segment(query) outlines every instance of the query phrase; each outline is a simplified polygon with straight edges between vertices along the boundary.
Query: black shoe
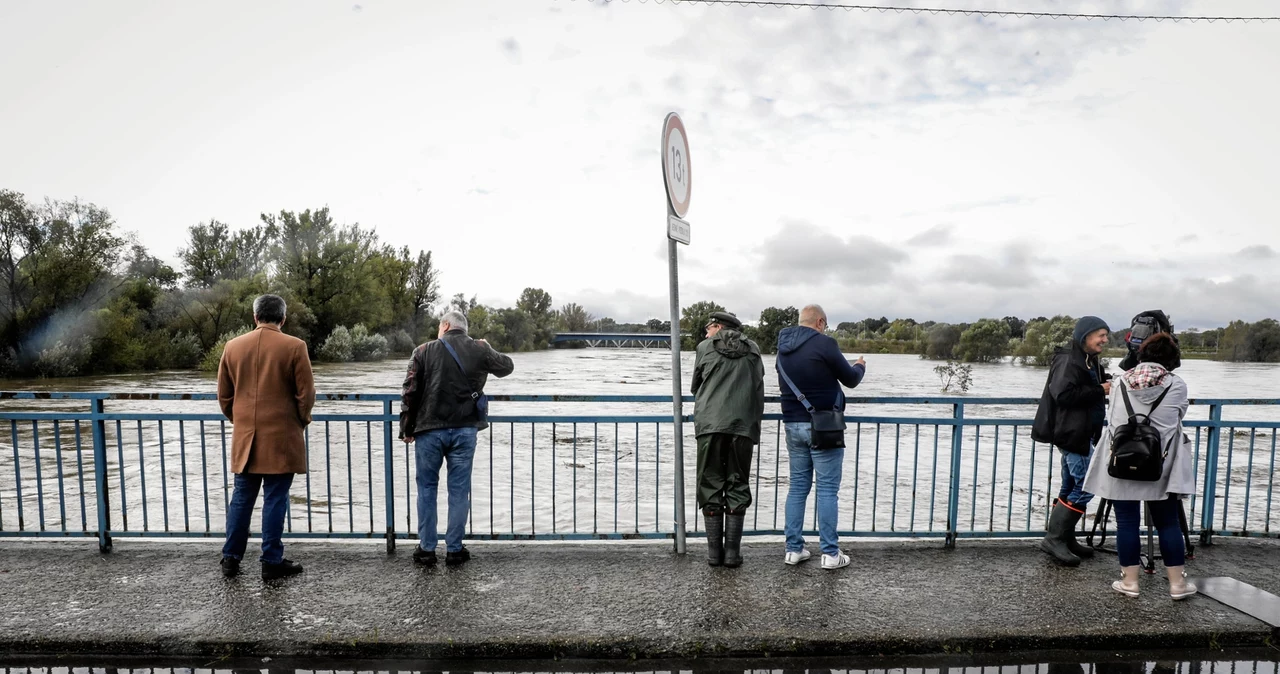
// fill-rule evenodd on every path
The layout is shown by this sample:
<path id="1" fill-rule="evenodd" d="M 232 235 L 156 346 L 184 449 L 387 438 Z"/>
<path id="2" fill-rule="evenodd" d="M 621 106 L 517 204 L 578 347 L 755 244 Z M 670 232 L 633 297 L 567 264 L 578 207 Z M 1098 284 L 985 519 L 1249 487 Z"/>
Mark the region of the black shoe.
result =
<path id="1" fill-rule="evenodd" d="M 454 552 L 447 552 L 445 562 L 446 566 L 458 566 L 472 559 L 468 550 L 464 545 L 460 551 Z"/>
<path id="2" fill-rule="evenodd" d="M 285 559 L 276 564 L 262 563 L 261 567 L 263 580 L 271 580 L 284 578 L 299 574 L 303 572 L 303 566 L 298 563 Z"/>
<path id="3" fill-rule="evenodd" d="M 724 543 L 724 515 L 722 512 L 714 515 L 703 514 L 707 534 L 708 556 L 708 565 L 715 567 L 722 566 L 725 560 Z"/>
<path id="4" fill-rule="evenodd" d="M 745 514 L 725 514 L 724 567 L 729 568 L 736 568 L 742 565 L 743 560 L 741 556 L 740 549 L 743 534 Z"/>
<path id="5" fill-rule="evenodd" d="M 437 563 L 437 556 L 435 550 L 427 551 L 418 546 L 413 554 L 413 560 L 415 564 L 426 566 L 435 566 Z"/>
<path id="6" fill-rule="evenodd" d="M 1080 557 L 1073 554 L 1064 539 L 1068 519 L 1072 511 L 1058 502 L 1053 508 L 1049 522 L 1046 528 L 1046 534 L 1039 545 L 1042 550 L 1052 556 L 1057 563 L 1065 566 L 1074 567 L 1080 564 Z"/>
<path id="7" fill-rule="evenodd" d="M 232 557 L 223 557 L 220 563 L 223 576 L 228 578 L 237 576 L 240 572 L 240 561 Z"/>
<path id="8" fill-rule="evenodd" d="M 1078 524 L 1084 513 L 1068 508 L 1068 514 L 1064 523 L 1063 540 L 1070 552 L 1082 560 L 1087 559 L 1091 559 L 1094 555 L 1094 550 L 1087 546 L 1081 545 L 1076 538 L 1076 532 Z"/>

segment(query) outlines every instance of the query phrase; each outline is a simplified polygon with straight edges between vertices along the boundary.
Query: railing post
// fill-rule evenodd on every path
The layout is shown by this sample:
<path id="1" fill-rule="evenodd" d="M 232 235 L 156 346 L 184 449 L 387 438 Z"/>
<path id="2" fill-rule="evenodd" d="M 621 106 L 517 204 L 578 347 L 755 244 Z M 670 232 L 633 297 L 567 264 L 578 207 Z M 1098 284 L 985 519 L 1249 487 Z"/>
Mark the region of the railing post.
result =
<path id="1" fill-rule="evenodd" d="M 945 547 L 951 550 L 955 547 L 958 535 L 959 501 L 961 463 L 962 443 L 962 426 L 959 422 L 964 419 L 964 403 L 954 403 L 953 408 L 952 443 L 949 488 L 947 530 L 945 541 Z"/>
<path id="2" fill-rule="evenodd" d="M 104 398 L 96 396 L 90 400 L 94 459 L 95 485 L 97 497 L 98 541 L 100 553 L 107 553 L 112 551 L 112 540 L 110 534 L 110 522 L 108 484 L 108 470 L 106 448 L 104 410 Z"/>
<path id="3" fill-rule="evenodd" d="M 394 501 L 395 497 L 393 464 L 394 454 L 393 410 L 392 401 L 389 399 L 384 401 L 383 407 L 384 417 L 384 464 L 386 531 L 386 550 L 388 555 L 394 553 L 395 547 Z"/>
<path id="4" fill-rule="evenodd" d="M 1202 496 L 1202 515 L 1200 541 L 1203 546 L 1212 545 L 1213 523 L 1215 508 L 1216 490 L 1222 414 L 1222 406 L 1218 404 L 1211 404 L 1209 416 L 1210 423 L 1207 440 L 1206 453 L 1206 466 Z"/>

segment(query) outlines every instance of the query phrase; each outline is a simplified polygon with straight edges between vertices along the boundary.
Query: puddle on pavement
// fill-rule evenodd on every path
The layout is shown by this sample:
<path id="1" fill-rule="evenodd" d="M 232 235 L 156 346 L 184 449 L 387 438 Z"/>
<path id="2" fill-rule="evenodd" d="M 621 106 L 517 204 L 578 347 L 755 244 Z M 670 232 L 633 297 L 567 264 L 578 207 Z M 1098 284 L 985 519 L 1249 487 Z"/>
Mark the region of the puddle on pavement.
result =
<path id="1" fill-rule="evenodd" d="M 565 674 L 897 674 L 1280 674 L 1280 649 L 1245 649 L 1239 650 L 1116 653 L 1106 652 L 1044 652 L 1033 654 L 950 654 L 906 657 L 862 656 L 792 659 L 784 658 L 703 659 L 694 661 L 506 660 L 433 661 L 400 659 L 366 660 L 235 658 L 210 661 L 206 659 L 93 657 L 0 656 L 0 674 L 434 674 L 438 673 Z"/>

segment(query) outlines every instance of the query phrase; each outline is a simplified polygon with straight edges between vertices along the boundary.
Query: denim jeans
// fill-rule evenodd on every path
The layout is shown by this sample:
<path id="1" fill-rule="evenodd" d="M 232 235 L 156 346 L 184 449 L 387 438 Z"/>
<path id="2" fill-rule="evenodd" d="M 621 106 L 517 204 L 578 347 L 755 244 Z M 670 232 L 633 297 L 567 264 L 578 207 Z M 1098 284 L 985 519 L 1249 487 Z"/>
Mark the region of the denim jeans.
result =
<path id="1" fill-rule="evenodd" d="M 785 519 L 786 551 L 797 552 L 803 549 L 805 542 L 802 535 L 807 501 L 811 485 L 816 480 L 817 519 L 821 553 L 834 556 L 840 552 L 837 539 L 838 493 L 841 484 L 844 453 L 844 448 L 816 450 L 810 448 L 811 426 L 810 422 L 786 422 L 785 429 L 790 469 L 790 485 L 786 503 Z"/>
<path id="2" fill-rule="evenodd" d="M 1166 566 L 1183 566 L 1185 562 L 1185 543 L 1183 539 L 1179 517 L 1181 504 L 1176 498 L 1167 500 L 1147 502 L 1147 508 L 1158 535 L 1162 558 Z M 1134 566 L 1140 564 L 1140 501 L 1112 501 L 1116 520 L 1117 552 L 1121 566 Z"/>
<path id="3" fill-rule="evenodd" d="M 1059 500 L 1079 511 L 1083 511 L 1094 495 L 1083 491 L 1083 487 L 1089 464 L 1094 449 L 1091 445 L 1089 455 L 1081 455 L 1059 449 L 1061 457 L 1061 487 L 1058 496 Z"/>
<path id="4" fill-rule="evenodd" d="M 441 465 L 447 464 L 446 476 L 448 497 L 448 509 L 445 539 L 447 552 L 459 552 L 463 546 L 462 540 L 469 512 L 473 461 L 477 438 L 477 429 L 472 427 L 429 430 L 415 437 L 415 447 L 418 491 L 417 504 L 419 545 L 423 550 L 434 551 L 438 543 L 437 520 L 437 499 Z"/>
<path id="5" fill-rule="evenodd" d="M 264 489 L 262 516 L 262 554 L 259 561 L 272 564 L 280 563 L 283 559 L 282 535 L 288 507 L 288 494 L 294 478 L 293 473 L 265 475 L 244 473 L 235 475 L 233 494 L 227 513 L 227 537 L 223 550 L 223 556 L 241 560 L 245 552 L 249 535 L 250 522 L 260 489 Z"/>

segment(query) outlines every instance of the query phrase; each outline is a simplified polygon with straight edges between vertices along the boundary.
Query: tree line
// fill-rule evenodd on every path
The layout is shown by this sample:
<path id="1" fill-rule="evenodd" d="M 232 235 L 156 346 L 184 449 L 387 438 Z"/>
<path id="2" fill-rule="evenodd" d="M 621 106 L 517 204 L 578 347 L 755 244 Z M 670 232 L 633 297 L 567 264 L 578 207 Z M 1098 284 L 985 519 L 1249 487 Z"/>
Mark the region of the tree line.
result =
<path id="1" fill-rule="evenodd" d="M 526 351 L 547 348 L 554 333 L 585 331 L 668 334 L 671 323 L 655 317 L 643 323 L 622 323 L 593 315 L 574 302 L 557 307 L 548 291 L 526 287 L 511 307 L 488 306 L 461 292 L 445 301 L 433 253 L 382 242 L 374 229 L 338 223 L 327 208 L 262 214 L 255 225 L 237 228 L 216 220 L 191 225 L 174 267 L 152 254 L 136 235 L 122 229 L 105 208 L 77 200 L 30 201 L 22 193 L 0 189 L 0 376 L 72 376 L 161 369 L 215 368 L 226 340 L 252 329 L 252 299 L 268 291 L 283 296 L 289 308 L 285 331 L 306 341 L 313 358 L 323 361 L 373 360 L 407 355 L 414 346 L 434 337 L 443 309 L 465 311 L 473 336 L 486 338 L 501 351 Z M 1043 365 L 1054 346 L 1068 338 L 1075 321 L 1063 316 L 1025 321 L 1012 317 L 959 324 L 878 319 L 839 323 L 832 333 L 847 351 L 863 353 L 917 353 L 927 358 L 981 362 L 1012 356 Z M 1250 324 L 1238 320 L 1219 330 L 1180 333 L 1184 349 L 1230 360 L 1280 362 L 1280 323 L 1268 320 Z M 775 351 L 779 331 L 799 320 L 796 307 L 770 307 L 743 330 L 767 352 Z M 725 310 L 713 301 L 701 301 L 682 308 L 683 348 L 692 349 L 704 336 L 710 312 Z"/>

